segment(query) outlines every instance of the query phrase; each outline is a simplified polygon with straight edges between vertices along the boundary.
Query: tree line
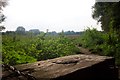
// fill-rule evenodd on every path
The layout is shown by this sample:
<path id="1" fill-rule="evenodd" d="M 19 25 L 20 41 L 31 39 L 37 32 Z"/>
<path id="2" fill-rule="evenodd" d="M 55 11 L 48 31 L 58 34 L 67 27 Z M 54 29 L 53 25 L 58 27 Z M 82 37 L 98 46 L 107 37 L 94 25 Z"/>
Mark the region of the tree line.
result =
<path id="1" fill-rule="evenodd" d="M 78 35 L 83 33 L 83 31 L 79 32 L 71 31 L 67 31 L 63 32 L 65 31 L 59 32 L 53 31 L 51 32 L 47 31 L 45 32 L 41 31 L 38 29 L 30 29 L 29 31 L 25 31 L 27 30 L 22 26 L 18 26 L 20 27 L 17 27 L 16 31 L 10 31 L 2 32 L 3 36 L 5 34 L 16 34 L 14 33 L 18 34 L 27 35 L 25 34 L 37 35 L 41 33 L 46 33 L 46 35 L 58 35 L 63 33 L 65 35 Z"/>

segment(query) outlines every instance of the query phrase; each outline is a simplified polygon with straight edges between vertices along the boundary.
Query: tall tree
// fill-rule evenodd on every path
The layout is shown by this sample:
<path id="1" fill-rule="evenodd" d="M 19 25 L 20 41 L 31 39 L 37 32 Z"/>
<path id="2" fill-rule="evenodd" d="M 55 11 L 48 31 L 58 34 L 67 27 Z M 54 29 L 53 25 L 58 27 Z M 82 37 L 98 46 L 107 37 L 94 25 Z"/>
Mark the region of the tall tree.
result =
<path id="1" fill-rule="evenodd" d="M 4 6 L 5 7 L 6 6 L 8 1 L 6 0 L 0 0 L 0 23 L 2 23 L 5 19 L 6 18 L 2 12 Z M 4 26 L 0 26 L 0 31 L 1 31 L 6 28 Z"/>
<path id="2" fill-rule="evenodd" d="M 119 23 L 120 19 L 120 2 L 96 2 L 94 6 L 93 7 L 93 12 L 92 17 L 98 21 L 99 22 L 101 22 L 101 26 L 104 31 L 108 32 L 112 30 L 119 32 L 120 32 L 120 21 Z"/>

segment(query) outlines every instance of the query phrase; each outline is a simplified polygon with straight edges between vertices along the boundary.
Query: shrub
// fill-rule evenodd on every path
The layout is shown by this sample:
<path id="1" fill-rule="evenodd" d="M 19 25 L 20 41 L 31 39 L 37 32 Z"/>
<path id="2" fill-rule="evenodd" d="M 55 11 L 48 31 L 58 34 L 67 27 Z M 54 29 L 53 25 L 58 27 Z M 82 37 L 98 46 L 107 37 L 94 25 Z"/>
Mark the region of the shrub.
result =
<path id="1" fill-rule="evenodd" d="M 14 38 L 14 43 L 12 40 L 13 36 L 7 35 L 3 35 L 3 42 L 2 49 L 3 63 L 13 65 L 27 63 L 34 62 L 38 60 L 42 60 L 54 58 L 58 57 L 63 56 L 74 54 L 78 52 L 79 50 L 71 40 L 65 37 L 59 36 L 54 37 L 52 36 L 47 35 L 47 36 L 44 34 L 43 34 L 36 36 L 32 36 L 32 39 L 31 36 L 27 35 L 17 35 L 16 38 L 20 40 L 15 40 Z"/>
<path id="2" fill-rule="evenodd" d="M 116 61 L 116 64 L 120 64 L 120 52 L 119 54 L 120 48 L 119 37 L 116 33 L 116 32 L 105 33 L 100 31 L 98 31 L 95 29 L 87 29 L 82 36 L 80 36 L 79 40 L 80 42 L 78 43 L 83 45 L 81 46 L 88 48 L 94 53 L 101 55 L 107 56 L 111 56 L 115 57 Z"/>

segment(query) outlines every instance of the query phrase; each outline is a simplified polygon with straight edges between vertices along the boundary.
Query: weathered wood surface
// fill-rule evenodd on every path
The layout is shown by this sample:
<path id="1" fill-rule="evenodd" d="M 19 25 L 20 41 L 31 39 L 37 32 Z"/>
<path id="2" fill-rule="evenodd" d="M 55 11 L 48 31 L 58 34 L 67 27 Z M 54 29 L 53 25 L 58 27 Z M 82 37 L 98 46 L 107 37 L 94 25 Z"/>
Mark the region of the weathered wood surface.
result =
<path id="1" fill-rule="evenodd" d="M 79 79 L 84 80 L 85 80 L 89 78 L 90 79 L 95 79 L 99 78 L 99 75 L 102 80 L 104 76 L 108 77 L 108 75 L 111 79 L 115 79 L 117 77 L 116 75 L 114 62 L 114 58 L 110 57 L 94 55 L 85 55 L 81 54 L 79 55 L 74 55 L 62 57 L 48 60 L 35 62 L 36 63 L 31 63 L 19 65 L 14 66 L 19 70 L 24 72 L 28 72 L 38 80 L 46 80 L 55 79 L 60 80 L 58 79 L 62 80 L 71 79 L 78 80 L 76 79 L 81 80 Z M 108 79 L 110 78 L 105 78 Z"/>

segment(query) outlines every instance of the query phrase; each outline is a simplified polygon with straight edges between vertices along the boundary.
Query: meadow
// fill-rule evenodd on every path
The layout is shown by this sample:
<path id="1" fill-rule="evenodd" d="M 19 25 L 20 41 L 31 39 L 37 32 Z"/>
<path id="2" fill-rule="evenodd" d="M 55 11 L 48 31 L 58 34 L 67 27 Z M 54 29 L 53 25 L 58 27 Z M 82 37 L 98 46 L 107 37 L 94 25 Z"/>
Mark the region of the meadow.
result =
<path id="1" fill-rule="evenodd" d="M 14 32 L 4 33 L 2 33 L 2 63 L 12 65 L 22 64 L 26 63 L 30 63 L 43 60 L 50 59 L 63 56 L 72 55 L 80 53 L 79 47 L 87 48 L 90 51 L 94 54 L 105 56 L 110 56 L 115 57 L 116 63 L 118 66 L 120 63 L 120 55 L 119 53 L 120 49 L 120 45 L 118 37 L 118 35 L 114 33 L 109 34 L 102 31 L 98 31 L 95 29 L 86 29 L 83 34 L 73 35 L 66 35 L 63 33 L 61 33 L 57 35 L 50 35 L 45 33 L 41 33 L 36 35 L 30 34 L 18 34 Z"/>

